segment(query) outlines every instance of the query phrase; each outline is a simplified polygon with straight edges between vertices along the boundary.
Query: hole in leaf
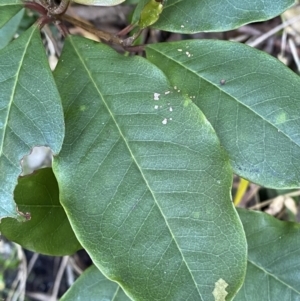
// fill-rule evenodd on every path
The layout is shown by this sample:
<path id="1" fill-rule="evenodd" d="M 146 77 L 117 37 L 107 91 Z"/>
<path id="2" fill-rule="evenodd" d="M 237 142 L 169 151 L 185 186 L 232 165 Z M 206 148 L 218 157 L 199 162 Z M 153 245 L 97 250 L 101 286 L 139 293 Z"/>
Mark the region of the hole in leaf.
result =
<path id="1" fill-rule="evenodd" d="M 46 167 L 51 167 L 53 154 L 50 148 L 49 147 L 41 146 L 37 146 L 39 147 L 34 147 L 28 155 L 25 155 L 21 161 L 22 171 L 22 176 L 29 174 L 35 171 L 36 170 Z"/>

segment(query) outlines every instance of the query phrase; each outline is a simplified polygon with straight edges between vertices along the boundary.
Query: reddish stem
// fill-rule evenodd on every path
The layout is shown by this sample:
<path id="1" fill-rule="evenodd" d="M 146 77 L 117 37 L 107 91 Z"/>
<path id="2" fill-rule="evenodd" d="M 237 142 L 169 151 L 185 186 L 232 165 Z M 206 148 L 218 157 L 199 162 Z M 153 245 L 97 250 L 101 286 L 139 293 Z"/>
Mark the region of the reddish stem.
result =
<path id="1" fill-rule="evenodd" d="M 48 12 L 46 8 L 45 8 L 41 5 L 37 3 L 33 2 L 25 1 L 24 3 L 24 7 L 29 9 L 34 10 L 38 12 L 43 15 L 47 15 Z"/>

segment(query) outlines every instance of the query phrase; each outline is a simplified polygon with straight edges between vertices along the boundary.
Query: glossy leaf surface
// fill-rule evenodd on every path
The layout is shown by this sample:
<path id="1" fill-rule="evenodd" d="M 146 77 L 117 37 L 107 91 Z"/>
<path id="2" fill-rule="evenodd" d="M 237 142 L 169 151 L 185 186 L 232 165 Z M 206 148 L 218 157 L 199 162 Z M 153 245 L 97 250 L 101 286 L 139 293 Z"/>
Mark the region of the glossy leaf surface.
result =
<path id="1" fill-rule="evenodd" d="M 233 29 L 248 23 L 267 20 L 276 16 L 283 12 L 294 4 L 295 0 L 281 0 L 277 1 L 269 0 L 256 0 L 255 2 L 246 0 L 234 0 L 228 1 L 212 0 L 208 1 L 194 0 L 167 0 L 165 3 L 163 12 L 161 15 L 159 20 L 153 26 L 156 28 L 172 32 L 193 33 L 204 31 L 225 31 Z"/>
<path id="2" fill-rule="evenodd" d="M 15 219 L 9 218 L 3 219 L 0 224 L 0 231 L 6 238 L 19 244 L 26 249 L 43 254 L 55 256 L 60 256 L 72 254 L 82 248 L 77 240 L 72 229 L 62 206 L 59 201 L 59 191 L 57 182 L 51 168 L 46 168 L 37 171 L 33 174 L 19 178 L 18 184 L 15 189 L 14 196 L 19 209 L 23 212 L 30 212 L 31 216 L 31 220 L 24 222 L 19 222 Z"/>
<path id="3" fill-rule="evenodd" d="M 64 125 L 62 109 L 59 95 L 50 70 L 43 45 L 40 39 L 40 33 L 34 26 L 16 40 L 11 43 L 0 51 L 0 89 L 1 93 L 0 106 L 0 219 L 4 217 L 17 217 L 16 207 L 13 198 L 13 192 L 21 171 L 20 161 L 24 155 L 28 154 L 33 146 L 49 146 L 54 153 L 58 153 L 61 147 L 64 134 Z"/>
<path id="4" fill-rule="evenodd" d="M 228 300 L 231 300 L 243 281 L 246 258 L 246 245 L 242 227 L 230 198 L 232 174 L 228 161 L 211 126 L 191 100 L 172 90 L 162 72 L 143 58 L 121 56 L 107 46 L 76 37 L 69 37 L 54 75 L 63 100 L 67 131 L 62 151 L 54 160 L 54 170 L 60 186 L 61 200 L 77 237 L 96 265 L 107 277 L 119 283 L 129 296 L 136 300 L 213 300 L 213 291 L 217 280 L 224 279 L 228 284 Z"/>
<path id="5" fill-rule="evenodd" d="M 84 272 L 64 295 L 59 301 L 87 301 L 85 300 L 94 301 L 104 300 L 123 301 L 129 301 L 131 300 L 124 292 L 118 284 L 109 280 L 99 271 L 97 267 L 92 266 Z"/>
<path id="6" fill-rule="evenodd" d="M 246 233 L 248 246 L 248 263 L 245 283 L 235 299 L 235 301 L 279 300 L 285 300 L 300 301 L 300 289 L 299 282 L 300 268 L 299 264 L 300 252 L 300 225 L 295 223 L 279 221 L 273 217 L 266 214 L 239 209 L 238 211 Z"/>
<path id="7" fill-rule="evenodd" d="M 267 54 L 238 43 L 209 40 L 194 40 L 174 43 L 150 45 L 146 48 L 148 59 L 157 65 L 167 76 L 174 86 L 193 100 L 203 112 L 212 125 L 229 155 L 235 173 L 258 184 L 271 187 L 279 188 L 300 187 L 300 122 L 299 118 L 300 106 L 300 78 L 277 60 Z"/>

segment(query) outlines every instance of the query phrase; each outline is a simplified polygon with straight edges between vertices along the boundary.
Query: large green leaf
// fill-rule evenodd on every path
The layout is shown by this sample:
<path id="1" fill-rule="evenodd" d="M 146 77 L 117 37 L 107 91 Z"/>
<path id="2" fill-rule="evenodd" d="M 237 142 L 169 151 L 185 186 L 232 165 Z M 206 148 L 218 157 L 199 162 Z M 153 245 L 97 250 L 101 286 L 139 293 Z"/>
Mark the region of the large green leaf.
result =
<path id="1" fill-rule="evenodd" d="M 85 300 L 94 301 L 104 300 L 123 301 L 130 301 L 130 300 L 123 291 L 118 284 L 109 280 L 99 271 L 97 267 L 92 266 L 86 270 L 77 280 L 64 295 L 59 301 L 87 301 Z"/>
<path id="2" fill-rule="evenodd" d="M 5 24 L 15 15 L 22 9 L 23 5 L 21 0 L 0 0 L 0 28 Z"/>
<path id="3" fill-rule="evenodd" d="M 229 294 L 227 300 L 231 300 L 243 282 L 246 254 L 246 243 L 240 222 L 230 199 L 230 191 L 232 175 L 227 159 L 211 126 L 200 111 L 189 98 L 185 98 L 179 93 L 172 91 L 162 72 L 143 58 L 121 56 L 107 46 L 76 37 L 69 37 L 54 75 L 63 100 L 67 131 L 62 152 L 54 159 L 54 170 L 59 183 L 61 200 L 77 237 L 96 265 L 107 277 L 119 283 L 126 293 L 136 300 L 214 300 L 213 293 L 216 283 L 222 279 L 228 284 L 227 290 Z"/>
<path id="4" fill-rule="evenodd" d="M 0 30 L 0 49 L 4 48 L 12 39 L 16 32 L 22 19 L 24 14 L 24 10 L 22 10 L 19 12 L 6 23 Z"/>
<path id="5" fill-rule="evenodd" d="M 31 216 L 30 220 L 23 223 L 11 218 L 6 218 L 1 221 L 0 228 L 1 233 L 7 238 L 19 244 L 25 248 L 43 254 L 55 256 L 62 256 L 74 253 L 82 247 L 77 240 L 72 229 L 62 206 L 59 201 L 59 194 L 58 185 L 51 168 L 46 168 L 38 171 L 33 174 L 19 178 L 18 184 L 15 189 L 14 196 L 19 209 L 24 212 L 30 212 Z"/>
<path id="6" fill-rule="evenodd" d="M 215 129 L 223 145 L 229 154 L 235 173 L 252 181 L 270 187 L 283 188 L 300 187 L 300 121 L 299 117 L 300 107 L 300 78 L 278 61 L 265 53 L 239 43 L 209 40 L 195 41 L 189 41 L 151 45 L 147 46 L 147 55 L 149 59 L 163 70 L 173 85 L 180 89 L 183 94 L 189 95 L 204 113 Z"/>
<path id="7" fill-rule="evenodd" d="M 246 278 L 242 288 L 234 300 L 237 301 L 247 301 L 268 300 L 272 301 L 285 300 L 300 301 L 300 267 L 299 263 L 300 253 L 300 225 L 295 223 L 280 221 L 266 214 L 239 209 L 239 215 L 243 223 L 247 238 L 248 246 L 248 264 Z"/>
<path id="8" fill-rule="evenodd" d="M 56 88 L 40 37 L 37 27 L 32 27 L 16 40 L 0 51 L 0 89 L 1 93 L 0 104 L 0 213 L 0 219 L 4 217 L 16 217 L 18 216 L 13 198 L 13 192 L 21 171 L 20 161 L 24 155 L 28 154 L 33 146 L 44 145 L 50 147 L 54 153 L 58 153 L 61 147 L 64 133 L 64 129 L 63 114 L 59 95 Z"/>
<path id="9" fill-rule="evenodd" d="M 278 15 L 293 5 L 296 1 L 292 0 L 281 0 L 277 1 L 269 0 L 258 0 L 254 2 L 246 0 L 234 0 L 228 1 L 212 0 L 208 1 L 196 0 L 165 0 L 164 10 L 158 22 L 153 25 L 156 28 L 173 32 L 190 33 L 194 33 L 202 31 L 224 31 L 236 28 L 248 23 L 267 20 Z M 140 0 L 133 17 L 134 23 L 138 20 L 141 10 L 149 0 Z"/>

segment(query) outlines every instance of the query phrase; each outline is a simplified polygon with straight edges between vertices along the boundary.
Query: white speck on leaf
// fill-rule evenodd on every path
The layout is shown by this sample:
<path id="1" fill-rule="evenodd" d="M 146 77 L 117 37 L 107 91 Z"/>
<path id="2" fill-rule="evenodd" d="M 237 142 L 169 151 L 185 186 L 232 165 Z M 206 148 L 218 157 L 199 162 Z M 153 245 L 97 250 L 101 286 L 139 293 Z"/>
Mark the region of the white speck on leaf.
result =
<path id="1" fill-rule="evenodd" d="M 181 25 L 181 28 L 184 28 L 184 25 Z"/>
<path id="2" fill-rule="evenodd" d="M 164 118 L 163 122 L 162 120 L 162 124 L 166 125 L 168 121 L 167 118 Z"/>
<path id="3" fill-rule="evenodd" d="M 154 100 L 159 100 L 160 94 L 158 93 L 154 93 Z"/>
<path id="4" fill-rule="evenodd" d="M 166 91 L 165 94 L 166 95 L 170 93 L 170 91 Z"/>
<path id="5" fill-rule="evenodd" d="M 177 86 L 174 86 L 174 89 L 177 90 Z"/>
<path id="6" fill-rule="evenodd" d="M 182 52 L 182 49 L 176 49 L 180 52 Z"/>
<path id="7" fill-rule="evenodd" d="M 158 105 L 156 105 L 155 104 L 154 109 L 158 109 Z"/>
<path id="8" fill-rule="evenodd" d="M 173 110 L 172 106 L 171 108 L 170 106 L 169 111 L 172 112 Z"/>

